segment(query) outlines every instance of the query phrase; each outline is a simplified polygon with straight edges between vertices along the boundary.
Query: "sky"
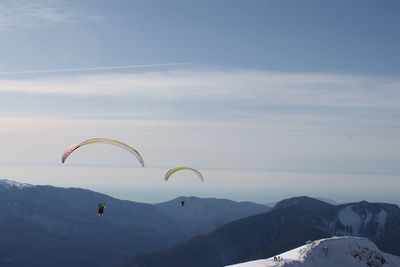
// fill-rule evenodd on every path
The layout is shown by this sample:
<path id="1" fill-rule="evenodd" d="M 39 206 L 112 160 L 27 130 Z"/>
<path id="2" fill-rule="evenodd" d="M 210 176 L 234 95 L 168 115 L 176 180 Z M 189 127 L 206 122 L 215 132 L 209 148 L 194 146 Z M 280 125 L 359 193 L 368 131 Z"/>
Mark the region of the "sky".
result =
<path id="1" fill-rule="evenodd" d="M 303 195 L 327 198 L 340 202 L 363 200 L 396 203 L 400 203 L 400 34 L 400 1 L 340 0 L 335 1 L 255 0 L 190 1 L 185 0 L 107 1 L 103 0 L 73 1 L 54 0 L 32 1 L 4 0 L 0 5 L 0 177 L 33 184 L 88 188 L 119 198 L 153 203 L 168 200 L 181 195 L 191 195 L 268 203 L 288 197 Z M 73 143 L 93 137 L 114 138 L 129 144 L 142 154 L 147 167 L 143 168 L 126 151 L 105 145 L 94 145 L 81 148 L 61 165 L 62 152 Z M 166 171 L 177 166 L 188 166 L 200 170 L 205 178 L 204 184 L 191 173 L 183 171 L 167 182 L 162 179 Z"/>

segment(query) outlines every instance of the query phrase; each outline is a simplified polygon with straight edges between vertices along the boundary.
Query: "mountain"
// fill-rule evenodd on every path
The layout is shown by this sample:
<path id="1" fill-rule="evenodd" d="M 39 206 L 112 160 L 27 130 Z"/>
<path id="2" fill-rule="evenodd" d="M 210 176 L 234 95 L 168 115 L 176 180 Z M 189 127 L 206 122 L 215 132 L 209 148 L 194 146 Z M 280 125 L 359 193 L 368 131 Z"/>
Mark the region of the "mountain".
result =
<path id="1" fill-rule="evenodd" d="M 316 199 L 323 201 L 332 205 L 337 205 L 341 203 L 338 203 L 338 202 L 331 199 L 326 198 L 322 198 L 320 197 Z"/>
<path id="2" fill-rule="evenodd" d="M 194 198 L 184 207 L 180 207 L 179 203 L 169 202 L 154 205 L 116 199 L 106 195 L 83 189 L 75 188 L 61 188 L 49 186 L 38 186 L 21 183 L 0 178 L 0 208 L 2 212 L 0 218 L 0 266 L 56 266 L 114 266 L 127 261 L 135 255 L 161 250 L 183 241 L 200 231 L 214 230 L 217 225 L 212 228 L 212 223 L 236 219 L 240 216 L 246 216 L 241 203 L 237 203 L 237 212 L 235 208 L 235 202 L 230 202 L 230 207 L 223 211 L 225 200 L 205 200 Z M 172 203 L 183 212 L 190 213 L 195 202 L 202 203 L 199 207 L 206 208 L 213 206 L 220 210 L 220 214 L 208 219 L 202 218 L 207 216 L 207 212 L 199 212 L 195 217 L 196 223 L 188 219 L 186 221 L 172 212 L 176 207 L 167 207 Z M 105 202 L 107 206 L 103 216 L 97 216 L 97 206 L 98 202 Z M 249 204 L 249 210 L 258 211 Z M 258 203 L 253 205 L 258 208 Z"/>
<path id="3" fill-rule="evenodd" d="M 63 266 L 111 266 L 131 257 L 132 253 L 135 254 L 158 250 L 169 246 L 183 240 L 179 226 L 174 220 L 162 213 L 152 205 L 119 200 L 105 195 L 82 189 L 74 188 L 60 188 L 49 186 L 34 186 L 6 180 L 0 180 L 0 210 L 2 211 L 0 219 L 0 266 Z M 97 215 L 97 202 L 105 202 L 107 206 L 105 215 L 101 217 Z"/>
<path id="4" fill-rule="evenodd" d="M 306 197 L 308 196 L 305 196 L 301 197 L 295 197 L 298 198 L 307 198 L 316 199 L 329 204 L 333 205 L 337 205 L 340 204 L 335 201 L 330 199 L 324 198 L 319 198 L 321 197 L 316 198 Z M 265 205 L 272 208 L 273 207 L 275 207 L 278 202 L 271 202 L 263 204 Z M 295 198 L 288 198 L 288 200 L 292 200 Z M 283 200 L 279 201 L 279 202 L 283 202 L 281 201 Z"/>
<path id="5" fill-rule="evenodd" d="M 268 212 L 244 218 L 227 224 L 208 234 L 200 235 L 166 250 L 157 253 L 139 256 L 135 257 L 127 266 L 143 267 L 144 266 L 163 266 L 167 267 L 172 266 L 180 267 L 189 266 L 193 267 L 210 266 L 219 266 L 244 261 L 249 255 L 263 250 L 268 244 L 272 245 L 280 239 L 282 234 L 302 216 L 308 212 L 295 206 L 288 206 L 290 207 L 275 208 Z"/>
<path id="6" fill-rule="evenodd" d="M 276 208 L 297 207 L 307 211 L 314 211 L 318 210 L 332 206 L 332 205 L 326 202 L 322 201 L 310 197 L 304 196 L 300 196 L 302 197 L 295 197 L 282 200 L 275 205 L 275 209 Z"/>
<path id="7" fill-rule="evenodd" d="M 370 203 L 366 201 L 360 201 L 362 202 L 344 204 L 335 206 L 330 209 L 325 209 L 318 213 L 313 214 L 304 219 L 301 223 L 311 225 L 315 228 L 319 228 L 329 235 L 347 235 L 367 237 L 373 241 L 383 250 L 393 254 L 400 255 L 400 243 L 397 241 L 400 240 L 400 209 L 397 205 L 384 203 Z"/>
<path id="8" fill-rule="evenodd" d="M 400 267 L 400 257 L 385 253 L 380 251 L 374 243 L 368 239 L 346 236 L 342 237 L 336 237 L 314 241 L 302 246 L 267 259 L 253 261 L 239 264 L 231 265 L 228 267 L 277 267 L 281 266 L 290 267 L 361 267 Z"/>
<path id="9" fill-rule="evenodd" d="M 305 197 L 297 197 L 279 202 L 271 211 L 241 219 L 227 224 L 208 234 L 195 237 L 188 241 L 179 244 L 169 249 L 157 253 L 137 256 L 125 266 L 145 267 L 156 266 L 173 266 L 177 267 L 184 266 L 220 266 L 262 258 L 267 258 L 277 254 L 294 248 L 303 244 L 307 241 L 325 238 L 335 235 L 356 235 L 370 238 L 382 249 L 393 254 L 400 255 L 400 243 L 396 241 L 400 239 L 400 210 L 398 206 L 389 204 L 361 202 L 334 206 L 316 199 Z"/>
<path id="10" fill-rule="evenodd" d="M 200 234 L 212 231 L 226 223 L 238 219 L 265 212 L 271 209 L 267 206 L 250 202 L 237 202 L 225 199 L 207 198 L 199 198 L 192 196 L 190 197 L 180 197 L 173 200 L 154 205 L 161 211 L 161 212 L 179 221 L 181 225 L 185 225 L 185 230 L 188 236 L 192 236 L 195 234 Z M 185 202 L 185 206 L 181 207 L 179 203 L 184 200 Z"/>

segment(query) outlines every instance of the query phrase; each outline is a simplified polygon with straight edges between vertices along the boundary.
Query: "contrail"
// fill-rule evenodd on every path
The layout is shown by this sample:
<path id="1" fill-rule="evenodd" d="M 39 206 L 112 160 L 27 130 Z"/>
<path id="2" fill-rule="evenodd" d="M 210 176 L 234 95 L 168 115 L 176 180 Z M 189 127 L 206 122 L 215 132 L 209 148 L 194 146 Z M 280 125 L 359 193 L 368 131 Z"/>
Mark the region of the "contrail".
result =
<path id="1" fill-rule="evenodd" d="M 28 71 L 6 72 L 0 72 L 0 75 L 11 75 L 30 74 L 48 73 L 65 72 L 88 71 L 103 70 L 123 69 L 134 68 L 160 67 L 165 66 L 174 66 L 187 65 L 191 63 L 180 62 L 176 62 L 178 63 L 171 63 L 151 64 L 133 65 L 119 66 L 97 67 L 80 68 L 60 69 L 37 70 Z"/>

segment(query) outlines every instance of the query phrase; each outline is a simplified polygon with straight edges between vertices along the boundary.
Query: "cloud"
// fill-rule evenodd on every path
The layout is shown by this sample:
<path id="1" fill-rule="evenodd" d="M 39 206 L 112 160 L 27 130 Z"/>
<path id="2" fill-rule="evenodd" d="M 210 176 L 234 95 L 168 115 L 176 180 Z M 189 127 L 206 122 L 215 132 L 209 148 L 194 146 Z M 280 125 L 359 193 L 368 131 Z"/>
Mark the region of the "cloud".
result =
<path id="1" fill-rule="evenodd" d="M 272 131 L 306 133 L 311 131 L 315 134 L 360 134 L 397 134 L 399 130 L 400 99 L 399 80 L 395 78 L 307 73 L 291 74 L 249 70 L 210 70 L 183 69 L 163 71 L 144 71 L 129 73 L 86 74 L 15 79 L 0 78 L 0 111 L 3 116 L 26 116 L 69 119 L 115 119 L 169 121 L 199 121 L 238 122 L 245 126 L 249 123 L 268 126 Z"/>
<path id="2" fill-rule="evenodd" d="M 333 171 L 400 172 L 398 162 L 400 147 L 398 140 L 400 132 L 400 97 L 399 82 L 397 78 L 306 73 L 290 74 L 248 70 L 226 70 L 183 69 L 178 70 L 57 76 L 17 79 L 0 79 L 0 101 L 2 146 L 11 151 L 19 146 L 15 153 L 14 161 L 22 160 L 21 154 L 27 146 L 33 146 L 30 155 L 26 154 L 27 162 L 33 158 L 36 151 L 50 151 L 58 157 L 57 143 L 62 142 L 66 146 L 83 138 L 98 137 L 108 137 L 125 140 L 138 140 L 153 166 L 164 166 L 175 163 L 215 168 L 276 169 Z M 36 158 L 48 162 L 52 158 L 43 156 Z M 8 152 L 0 161 L 13 158 Z"/>
<path id="3" fill-rule="evenodd" d="M 72 118 L 135 119 L 177 121 L 237 121 L 245 124 L 249 121 L 268 125 L 271 129 L 289 132 L 340 133 L 357 134 L 364 131 L 364 134 L 385 132 L 395 134 L 399 133 L 400 95 L 399 79 L 391 77 L 377 77 L 308 73 L 291 74 L 249 70 L 224 70 L 182 69 L 162 71 L 142 71 L 126 73 L 85 74 L 62 76 L 52 76 L 20 79 L 4 76 L 0 81 L 0 110 L 4 116 L 27 116 L 61 118 Z"/>
<path id="4" fill-rule="evenodd" d="M 94 74 L 38 78 L 32 79 L 11 79 L 7 76 L 0 78 L 0 92 L 18 92 L 56 94 L 71 94 L 93 96 L 137 96 L 168 101 L 180 100 L 184 102 L 230 103 L 239 104 L 251 103 L 252 108 L 281 106 L 288 107 L 324 108 L 328 107 L 345 108 L 391 108 L 397 110 L 400 106 L 400 100 L 399 79 L 388 77 L 377 77 L 325 74 L 309 73 L 290 74 L 248 70 L 172 70 L 168 71 L 148 71 L 119 74 Z"/>
<path id="5" fill-rule="evenodd" d="M 19 1 L 5 0 L 0 2 L 0 31 L 8 31 L 14 29 L 33 29 L 52 28 L 65 25 L 74 25 L 86 22 L 92 22 L 97 23 L 102 22 L 105 20 L 102 16 L 89 13 L 81 9 L 68 5 L 66 1 L 56 0 L 32 1 L 23 0 Z"/>

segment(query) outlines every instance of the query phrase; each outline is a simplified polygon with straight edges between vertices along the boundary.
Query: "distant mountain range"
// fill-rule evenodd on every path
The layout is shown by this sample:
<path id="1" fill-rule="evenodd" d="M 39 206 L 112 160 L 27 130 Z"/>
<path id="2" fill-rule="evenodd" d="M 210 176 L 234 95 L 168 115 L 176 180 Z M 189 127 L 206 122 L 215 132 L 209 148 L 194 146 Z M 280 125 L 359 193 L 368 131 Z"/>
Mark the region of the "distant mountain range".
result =
<path id="1" fill-rule="evenodd" d="M 157 209 L 166 215 L 171 216 L 180 222 L 180 225 L 185 225 L 181 229 L 186 232 L 188 237 L 193 235 L 206 233 L 212 231 L 228 222 L 241 218 L 265 212 L 271 209 L 267 206 L 250 202 L 237 202 L 225 199 L 207 198 L 199 198 L 191 196 L 192 197 L 180 197 L 173 200 L 154 205 Z M 179 203 L 184 200 L 186 205 L 182 208 Z"/>
<path id="2" fill-rule="evenodd" d="M 380 251 L 374 243 L 368 239 L 356 237 L 344 236 L 342 237 L 336 237 L 314 241 L 302 246 L 267 259 L 257 260 L 239 264 L 231 265 L 228 267 L 277 267 L 281 266 L 290 267 L 364 267 L 400 267 L 400 257 L 399 257 Z"/>
<path id="3" fill-rule="evenodd" d="M 205 266 L 209 267 L 226 265 L 263 258 L 267 258 L 302 245 L 307 241 L 330 237 L 336 235 L 350 235 L 366 237 L 375 242 L 381 250 L 400 256 L 400 208 L 395 205 L 380 203 L 369 203 L 365 201 L 340 205 L 335 206 L 319 200 L 307 197 L 297 197 L 284 200 L 276 204 L 275 208 L 268 212 L 237 220 L 227 224 L 208 234 L 200 235 L 166 250 L 156 253 L 136 257 L 124 266 L 141 267 L 164 266 L 182 267 L 187 266 L 195 267 Z"/>
<path id="4" fill-rule="evenodd" d="M 267 211 L 269 207 L 249 202 L 243 203 L 220 199 L 204 199 L 192 197 L 186 198 L 187 205 L 180 207 L 178 199 L 154 205 L 129 201 L 119 200 L 106 195 L 83 189 L 75 188 L 60 188 L 49 186 L 34 186 L 4 179 L 0 179 L 0 208 L 2 212 L 0 216 L 0 266 L 59 266 L 116 266 L 139 254 L 152 252 L 167 248 L 192 236 L 214 230 L 219 226 L 228 222 L 251 215 Z M 104 216 L 97 216 L 97 206 L 98 202 L 105 202 L 107 206 Z"/>
<path id="5" fill-rule="evenodd" d="M 248 202 L 236 202 L 224 199 L 188 197 L 182 197 L 155 205 L 115 199 L 106 195 L 79 188 L 61 188 L 49 186 L 34 186 L 0 178 L 0 266 L 58 266 L 122 266 L 148 267 L 153 266 L 172 267 L 221 266 L 270 257 L 302 245 L 309 240 L 314 240 L 335 236 L 360 236 L 368 238 L 384 251 L 400 256 L 400 207 L 391 204 L 362 202 L 337 205 L 332 205 L 323 201 L 307 197 L 298 197 L 286 199 L 277 203 L 273 209 L 259 204 Z M 97 216 L 97 206 L 98 202 L 105 202 L 107 207 L 103 216 Z M 180 206 L 180 200 L 185 200 L 185 206 Z"/>

